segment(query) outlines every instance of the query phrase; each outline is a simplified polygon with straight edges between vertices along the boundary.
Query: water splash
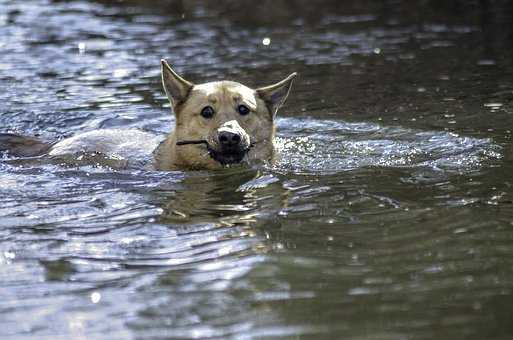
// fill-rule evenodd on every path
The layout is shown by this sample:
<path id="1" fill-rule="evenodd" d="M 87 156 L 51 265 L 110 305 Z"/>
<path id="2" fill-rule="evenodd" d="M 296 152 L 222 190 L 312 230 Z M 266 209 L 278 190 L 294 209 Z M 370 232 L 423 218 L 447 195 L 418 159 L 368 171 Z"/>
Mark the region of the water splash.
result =
<path id="1" fill-rule="evenodd" d="M 501 157 L 501 148 L 490 140 L 461 136 L 453 133 L 440 131 L 422 131 L 399 127 L 388 127 L 373 123 L 351 123 L 342 121 L 309 119 L 283 118 L 278 121 L 279 132 L 278 145 L 281 155 L 276 169 L 280 171 L 331 173 L 365 167 L 404 167 L 408 168 L 423 167 L 443 171 L 467 171 L 478 168 L 485 161 Z"/>

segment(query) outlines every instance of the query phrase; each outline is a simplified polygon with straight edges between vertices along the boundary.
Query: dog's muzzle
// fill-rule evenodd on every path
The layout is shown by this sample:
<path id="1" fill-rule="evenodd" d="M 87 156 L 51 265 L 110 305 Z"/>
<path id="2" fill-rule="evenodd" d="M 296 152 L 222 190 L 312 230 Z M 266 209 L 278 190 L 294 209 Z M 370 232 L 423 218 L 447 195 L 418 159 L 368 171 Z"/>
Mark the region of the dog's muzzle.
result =
<path id="1" fill-rule="evenodd" d="M 244 159 L 250 148 L 250 140 L 249 136 L 244 129 L 240 126 L 236 120 L 232 120 L 222 124 L 212 136 L 210 136 L 208 146 L 209 155 L 215 160 L 224 165 L 239 163 Z"/>
<path id="2" fill-rule="evenodd" d="M 245 157 L 252 146 L 249 136 L 236 120 L 232 120 L 223 124 L 212 134 L 205 140 L 185 140 L 177 141 L 176 145 L 199 144 L 204 144 L 207 146 L 208 154 L 215 160 L 221 164 L 224 165 L 234 164 L 242 162 Z"/>

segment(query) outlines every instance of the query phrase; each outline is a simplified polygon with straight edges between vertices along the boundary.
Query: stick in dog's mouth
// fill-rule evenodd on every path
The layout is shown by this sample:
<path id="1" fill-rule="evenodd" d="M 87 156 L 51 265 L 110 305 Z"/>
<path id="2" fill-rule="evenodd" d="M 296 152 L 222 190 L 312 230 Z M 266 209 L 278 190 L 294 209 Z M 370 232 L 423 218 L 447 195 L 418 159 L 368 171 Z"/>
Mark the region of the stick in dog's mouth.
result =
<path id="1" fill-rule="evenodd" d="M 197 144 L 204 144 L 208 146 L 209 146 L 209 143 L 205 140 L 181 140 L 183 141 L 178 141 L 177 140 L 176 145 L 180 146 L 180 145 Z"/>
<path id="2" fill-rule="evenodd" d="M 208 146 L 206 147 L 210 147 L 209 143 L 205 140 L 182 140 L 176 142 L 176 145 L 181 146 L 181 145 L 198 144 L 204 144 Z M 255 146 L 256 142 L 251 142 L 248 148 L 248 150 L 253 147 Z"/>
<path id="3" fill-rule="evenodd" d="M 193 145 L 204 144 L 207 146 L 208 154 L 214 159 L 224 165 L 233 163 L 237 163 L 241 162 L 245 155 L 251 148 L 255 146 L 256 142 L 251 142 L 248 148 L 240 152 L 242 153 L 224 155 L 211 147 L 207 140 L 182 140 L 176 142 L 176 146 L 189 145 Z"/>

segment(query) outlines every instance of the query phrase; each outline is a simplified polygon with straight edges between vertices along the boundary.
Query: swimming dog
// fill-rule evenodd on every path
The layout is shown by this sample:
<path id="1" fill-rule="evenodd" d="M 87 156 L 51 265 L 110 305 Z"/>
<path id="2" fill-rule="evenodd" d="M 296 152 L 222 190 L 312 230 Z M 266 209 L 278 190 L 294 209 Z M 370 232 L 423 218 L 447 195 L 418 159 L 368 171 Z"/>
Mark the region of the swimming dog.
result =
<path id="1" fill-rule="evenodd" d="M 220 81 L 197 84 L 188 81 L 176 73 L 164 59 L 161 62 L 162 85 L 174 111 L 176 124 L 173 131 L 161 142 L 158 137 L 146 132 L 136 130 L 106 129 L 87 132 L 65 139 L 53 144 L 48 144 L 31 137 L 24 137 L 12 134 L 0 134 L 0 150 L 6 150 L 13 156 L 35 156 L 46 154 L 52 157 L 72 156 L 87 153 L 101 154 L 105 157 L 122 158 L 128 159 L 148 150 L 153 150 L 153 168 L 157 170 L 200 169 L 217 169 L 236 164 L 257 161 L 272 161 L 275 154 L 275 120 L 278 110 L 284 103 L 290 91 L 296 72 L 281 81 L 272 85 L 254 89 L 233 81 Z"/>

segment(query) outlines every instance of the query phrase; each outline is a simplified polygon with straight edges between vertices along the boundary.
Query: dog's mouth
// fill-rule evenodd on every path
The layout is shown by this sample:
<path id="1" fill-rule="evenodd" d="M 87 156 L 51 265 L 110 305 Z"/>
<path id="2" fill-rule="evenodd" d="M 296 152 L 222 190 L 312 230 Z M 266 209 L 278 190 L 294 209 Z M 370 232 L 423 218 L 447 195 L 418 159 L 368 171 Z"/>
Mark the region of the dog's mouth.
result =
<path id="1" fill-rule="evenodd" d="M 205 144 L 207 148 L 208 153 L 210 157 L 218 162 L 222 165 L 226 165 L 235 164 L 241 163 L 248 152 L 254 145 L 254 143 L 250 143 L 249 146 L 245 147 L 218 149 L 212 147 L 207 140 L 183 140 L 181 141 L 177 141 L 176 145 Z"/>
<path id="2" fill-rule="evenodd" d="M 224 165 L 236 164 L 241 163 L 244 158 L 249 150 L 249 148 L 241 150 L 237 150 L 219 151 L 214 149 L 208 148 L 209 156 L 221 164 Z"/>

